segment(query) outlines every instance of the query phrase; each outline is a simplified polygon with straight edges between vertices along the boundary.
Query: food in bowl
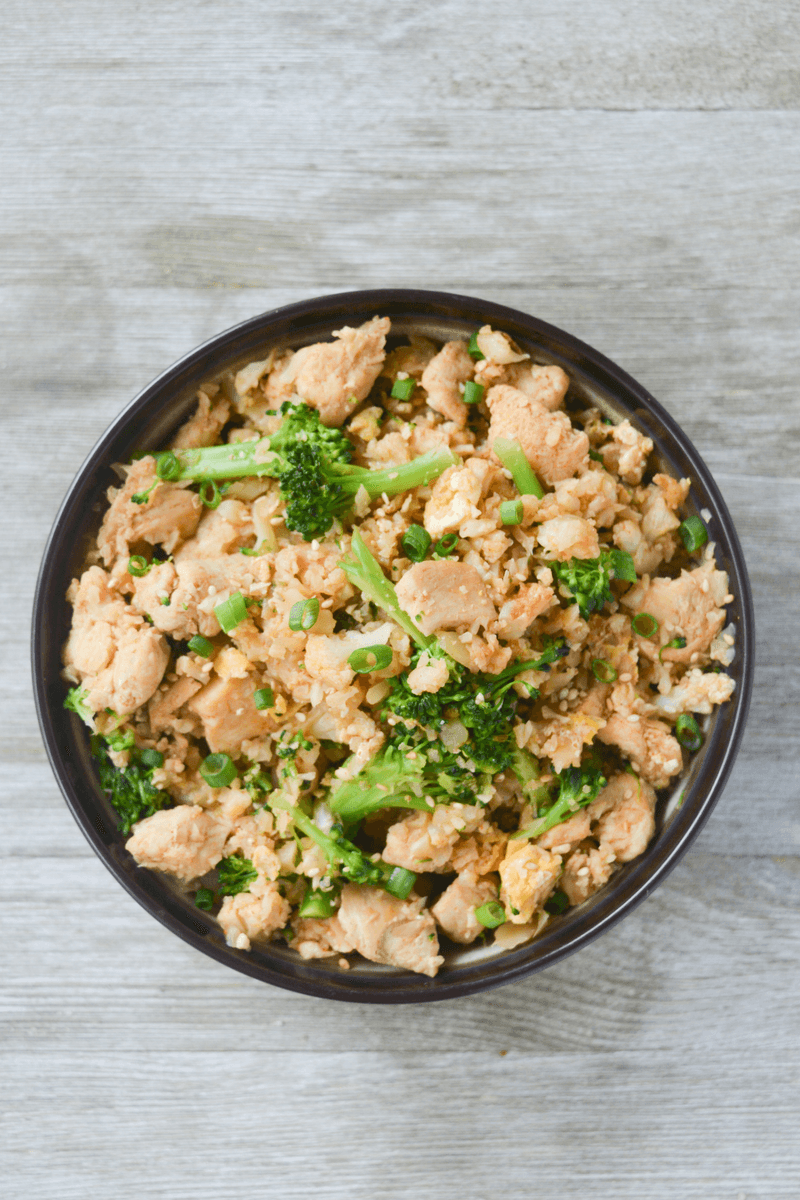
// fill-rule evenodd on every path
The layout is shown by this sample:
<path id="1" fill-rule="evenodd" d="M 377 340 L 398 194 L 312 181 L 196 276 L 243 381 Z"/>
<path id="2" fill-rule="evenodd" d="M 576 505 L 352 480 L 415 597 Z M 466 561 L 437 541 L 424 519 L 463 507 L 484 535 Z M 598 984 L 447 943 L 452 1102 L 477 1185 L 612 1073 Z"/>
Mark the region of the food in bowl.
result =
<path id="1" fill-rule="evenodd" d="M 732 599 L 701 516 L 683 514 L 690 482 L 647 470 L 653 446 L 627 419 L 615 424 L 570 396 L 570 377 L 558 366 L 536 363 L 503 332 L 488 326 L 442 345 L 420 336 L 389 348 L 390 321 L 379 317 L 301 350 L 273 348 L 264 358 L 203 384 L 195 411 L 166 449 L 124 465 L 81 577 L 68 590 L 74 621 L 63 654 L 69 706 L 89 724 L 101 782 L 119 815 L 127 848 L 142 867 L 166 873 L 216 919 L 234 948 L 281 939 L 305 958 L 333 957 L 346 969 L 350 954 L 433 977 L 443 963 L 440 938 L 465 946 L 483 938 L 507 949 L 536 937 L 551 917 L 587 900 L 653 839 L 657 793 L 677 779 L 704 736 L 696 719 L 731 698 L 733 635 L 723 610 Z"/>

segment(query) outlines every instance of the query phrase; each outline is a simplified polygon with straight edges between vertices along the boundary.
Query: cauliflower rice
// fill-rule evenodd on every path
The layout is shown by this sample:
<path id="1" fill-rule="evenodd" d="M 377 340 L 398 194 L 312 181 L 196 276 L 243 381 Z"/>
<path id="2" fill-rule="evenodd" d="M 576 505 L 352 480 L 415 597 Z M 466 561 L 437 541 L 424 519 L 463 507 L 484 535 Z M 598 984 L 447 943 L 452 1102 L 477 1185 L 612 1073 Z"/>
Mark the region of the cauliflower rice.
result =
<path id="1" fill-rule="evenodd" d="M 485 326 L 470 340 L 437 345 L 421 336 L 387 350 L 390 320 L 379 317 L 317 345 L 281 351 L 202 386 L 194 413 L 166 451 L 124 465 L 82 576 L 71 583 L 72 628 L 63 653 L 68 705 L 89 724 L 100 774 L 137 864 L 167 873 L 218 921 L 229 944 L 243 951 L 278 938 L 306 959 L 351 955 L 433 976 L 444 962 L 439 939 L 465 946 L 486 938 L 507 949 L 535 937 L 551 917 L 585 901 L 647 847 L 654 834 L 657 793 L 678 776 L 703 737 L 696 721 L 732 695 L 728 581 L 700 518 L 681 516 L 691 481 L 647 471 L 653 444 L 626 420 L 616 424 L 572 401 L 569 376 L 558 366 L 537 364 L 502 332 Z"/>

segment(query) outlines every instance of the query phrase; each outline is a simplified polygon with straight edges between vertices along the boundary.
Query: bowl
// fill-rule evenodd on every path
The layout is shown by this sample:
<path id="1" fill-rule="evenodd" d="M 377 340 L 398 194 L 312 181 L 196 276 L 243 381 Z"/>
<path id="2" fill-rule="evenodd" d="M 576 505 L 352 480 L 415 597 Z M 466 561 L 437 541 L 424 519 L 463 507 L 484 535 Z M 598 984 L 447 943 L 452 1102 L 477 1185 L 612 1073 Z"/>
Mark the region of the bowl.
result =
<path id="1" fill-rule="evenodd" d="M 743 556 L 729 512 L 702 458 L 672 418 L 648 392 L 615 364 L 573 336 L 524 313 L 472 297 L 406 289 L 380 289 L 318 297 L 261 314 L 215 336 L 168 368 L 129 404 L 90 452 L 60 507 L 45 550 L 35 593 L 32 652 L 35 699 L 44 742 L 55 774 L 73 815 L 97 855 L 134 899 L 175 934 L 209 956 L 249 976 L 291 990 L 323 998 L 375 1003 L 412 1003 L 458 997 L 511 982 L 554 963 L 589 943 L 625 916 L 661 882 L 684 855 L 720 797 L 741 743 L 752 688 L 754 623 L 751 592 Z M 670 794 L 659 798 L 656 835 L 644 855 L 623 866 L 609 883 L 580 907 L 552 920 L 539 938 L 519 948 L 501 952 L 491 947 L 454 949 L 435 979 L 358 960 L 345 972 L 331 960 L 304 961 L 281 943 L 242 952 L 227 945 L 220 929 L 161 875 L 138 867 L 124 847 L 125 838 L 117 831 L 115 814 L 98 783 L 84 725 L 62 707 L 66 688 L 60 677 L 60 653 L 70 625 L 65 593 L 101 520 L 107 487 L 118 483 L 110 464 L 128 459 L 136 449 L 161 447 L 193 406 L 197 386 L 222 370 L 262 358 L 273 345 L 296 347 L 327 338 L 343 324 L 356 325 L 378 314 L 392 318 L 392 334 L 420 333 L 438 341 L 464 336 L 487 322 L 507 333 L 539 362 L 560 364 L 571 377 L 573 391 L 614 419 L 628 418 L 654 441 L 656 460 L 670 474 L 692 478 L 689 509 L 705 511 L 719 566 L 728 571 L 734 600 L 727 612 L 736 629 L 736 656 L 730 670 L 736 681 L 734 696 L 707 720 L 704 744 Z"/>

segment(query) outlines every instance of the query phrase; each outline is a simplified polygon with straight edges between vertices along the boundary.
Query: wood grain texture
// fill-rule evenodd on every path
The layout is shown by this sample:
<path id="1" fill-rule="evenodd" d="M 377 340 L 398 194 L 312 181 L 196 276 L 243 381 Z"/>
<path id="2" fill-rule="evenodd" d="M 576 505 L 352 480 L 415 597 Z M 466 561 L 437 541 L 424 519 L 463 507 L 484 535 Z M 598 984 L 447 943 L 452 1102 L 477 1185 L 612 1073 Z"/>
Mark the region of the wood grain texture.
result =
<path id="1" fill-rule="evenodd" d="M 800 965 L 800 686 L 795 615 L 800 573 L 800 221 L 800 83 L 797 3 L 589 0 L 580 6 L 501 0 L 492 5 L 362 0 L 338 7 L 316 0 L 23 3 L 8 0 L 0 59 L 0 322 L 3 585 L 0 612 L 0 892 L 3 901 L 1 1194 L 15 1200 L 300 1196 L 386 1198 L 737 1200 L 800 1198 L 798 969 Z M 693 850 L 646 904 L 597 942 L 549 971 L 495 992 L 417 1009 L 328 1004 L 260 985 L 196 954 L 141 911 L 91 854 L 62 801 L 45 759 L 29 693 L 27 616 L 41 550 L 61 497 L 89 448 L 127 401 L 154 375 L 201 340 L 257 312 L 315 294 L 393 284 L 478 294 L 531 312 L 595 345 L 641 381 L 677 417 L 710 465 L 735 518 L 753 579 L 759 632 L 756 690 L 742 752 L 724 796 Z"/>

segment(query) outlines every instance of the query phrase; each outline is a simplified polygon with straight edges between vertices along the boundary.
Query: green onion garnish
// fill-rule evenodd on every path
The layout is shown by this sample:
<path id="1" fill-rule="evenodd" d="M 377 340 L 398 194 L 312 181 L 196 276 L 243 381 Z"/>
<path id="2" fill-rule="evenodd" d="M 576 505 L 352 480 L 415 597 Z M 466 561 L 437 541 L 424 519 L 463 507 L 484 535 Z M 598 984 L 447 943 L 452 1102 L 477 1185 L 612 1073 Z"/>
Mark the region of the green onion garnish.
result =
<path id="1" fill-rule="evenodd" d="M 265 710 L 274 707 L 275 699 L 273 689 L 268 687 L 257 689 L 254 693 L 254 702 L 257 710 Z"/>
<path id="2" fill-rule="evenodd" d="M 678 532 L 684 543 L 686 550 L 691 553 L 698 549 L 707 542 L 709 537 L 707 527 L 699 516 L 691 515 L 679 525 Z"/>
<path id="3" fill-rule="evenodd" d="M 478 333 L 476 330 L 471 337 L 468 346 L 468 352 L 473 359 L 473 360 L 477 361 L 485 359 L 485 356 L 480 349 L 477 341 Z"/>
<path id="4" fill-rule="evenodd" d="M 303 918 L 319 918 L 323 919 L 332 916 L 334 911 L 333 903 L 334 891 L 327 893 L 320 890 L 314 889 L 312 885 L 308 885 L 303 899 L 298 910 L 298 915 Z"/>
<path id="5" fill-rule="evenodd" d="M 140 751 L 138 756 L 141 764 L 148 770 L 156 769 L 162 767 L 164 762 L 164 754 L 152 748 L 145 748 Z"/>
<path id="6" fill-rule="evenodd" d="M 208 888 L 200 887 L 195 894 L 195 903 L 196 907 L 204 911 L 209 911 L 213 908 L 214 902 L 214 892 Z"/>
<path id="7" fill-rule="evenodd" d="M 432 541 L 431 537 L 423 527 L 418 525 L 411 525 L 400 540 L 406 555 L 412 562 L 417 563 L 425 559 Z"/>
<path id="8" fill-rule="evenodd" d="M 663 662 L 663 652 L 667 649 L 682 649 L 686 647 L 687 642 L 685 637 L 681 636 L 677 636 L 664 645 L 659 652 L 659 661 Z"/>
<path id="9" fill-rule="evenodd" d="M 256 557 L 254 556 L 259 556 L 259 552 L 257 549 L 253 548 L 240 547 L 240 552 L 242 555 Z"/>
<path id="10" fill-rule="evenodd" d="M 135 577 L 142 577 L 147 574 L 153 564 L 149 563 L 145 557 L 141 555 L 134 555 L 129 558 L 127 568 L 128 573 Z"/>
<path id="11" fill-rule="evenodd" d="M 181 472 L 181 465 L 176 455 L 171 450 L 158 453 L 155 457 L 156 467 L 156 473 L 159 479 L 169 481 L 179 479 Z"/>
<path id="12" fill-rule="evenodd" d="M 524 509 L 523 504 L 521 499 L 500 502 L 500 513 L 501 523 L 509 525 L 518 524 L 522 521 Z"/>
<path id="13" fill-rule="evenodd" d="M 316 622 L 320 611 L 320 601 L 315 597 L 294 603 L 290 610 L 288 623 L 291 630 L 297 632 L 310 630 Z"/>
<path id="14" fill-rule="evenodd" d="M 539 498 L 543 497 L 544 491 L 529 462 L 519 442 L 515 439 L 497 438 L 493 444 L 494 451 L 501 463 L 511 474 L 518 491 L 523 495 L 534 495 Z"/>
<path id="15" fill-rule="evenodd" d="M 604 460 L 601 454 L 594 450 L 590 449 L 588 453 L 591 460 L 596 461 L 604 465 Z"/>
<path id="16" fill-rule="evenodd" d="M 202 776 L 208 785 L 215 788 L 226 787 L 236 778 L 237 770 L 230 756 L 225 753 L 216 753 L 207 756 L 201 764 L 199 769 Z"/>
<path id="17" fill-rule="evenodd" d="M 592 661 L 592 670 L 597 680 L 603 683 L 609 683 L 615 681 L 618 676 L 618 671 L 606 660 L 597 658 Z"/>
<path id="18" fill-rule="evenodd" d="M 209 658 L 213 650 L 212 643 L 205 637 L 199 634 L 193 636 L 188 642 L 188 649 L 193 652 L 202 657 Z"/>
<path id="19" fill-rule="evenodd" d="M 410 377 L 403 379 L 396 379 L 391 390 L 391 397 L 402 400 L 408 400 L 412 395 L 416 386 L 416 381 Z"/>
<path id="20" fill-rule="evenodd" d="M 551 915 L 561 915 L 569 906 L 569 900 L 566 894 L 560 890 L 555 890 L 543 906 L 545 911 Z"/>
<path id="21" fill-rule="evenodd" d="M 645 611 L 637 614 L 632 620 L 632 627 L 638 635 L 649 639 L 653 637 L 659 628 L 659 623 L 655 617 Z"/>
<path id="22" fill-rule="evenodd" d="M 230 633 L 247 618 L 247 605 L 240 591 L 235 591 L 228 599 L 222 602 L 214 608 L 214 614 L 222 630 L 226 633 Z"/>
<path id="23" fill-rule="evenodd" d="M 503 906 L 500 902 L 495 900 L 478 907 L 475 910 L 475 916 L 479 923 L 486 928 L 493 929 L 505 923 L 506 919 L 505 911 Z"/>
<path id="24" fill-rule="evenodd" d="M 391 664 L 393 657 L 392 648 L 386 645 L 377 644 L 373 646 L 355 650 L 348 658 L 349 665 L 355 672 L 360 674 L 384 669 Z"/>
<path id="25" fill-rule="evenodd" d="M 691 714 L 683 713 L 678 716 L 675 727 L 677 740 L 690 752 L 696 751 L 701 745 L 703 740 L 701 731 L 695 719 Z"/>
<path id="26" fill-rule="evenodd" d="M 403 900 L 407 898 L 416 881 L 416 874 L 408 869 L 396 866 L 391 872 L 383 885 L 385 891 L 394 896 Z"/>
<path id="27" fill-rule="evenodd" d="M 215 480 L 206 480 L 201 485 L 199 489 L 199 496 L 202 503 L 210 509 L 216 509 L 221 502 L 222 494 Z"/>
<path id="28" fill-rule="evenodd" d="M 449 533 L 442 538 L 437 544 L 434 551 L 434 557 L 440 559 L 449 557 L 455 548 L 458 542 L 458 534 L 454 533 Z"/>
<path id="29" fill-rule="evenodd" d="M 463 396 L 464 403 L 469 404 L 475 404 L 480 402 L 483 398 L 485 386 L 474 381 L 468 381 L 465 385 Z"/>

